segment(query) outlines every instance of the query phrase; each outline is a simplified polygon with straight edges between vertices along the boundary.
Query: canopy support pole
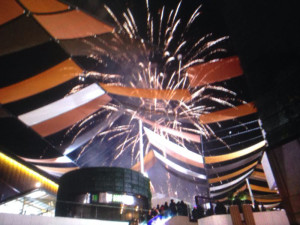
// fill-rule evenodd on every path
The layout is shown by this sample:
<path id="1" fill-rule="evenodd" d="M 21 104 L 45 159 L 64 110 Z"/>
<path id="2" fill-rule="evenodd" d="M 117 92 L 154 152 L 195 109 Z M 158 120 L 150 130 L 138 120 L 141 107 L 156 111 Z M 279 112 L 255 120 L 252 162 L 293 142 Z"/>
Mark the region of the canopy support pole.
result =
<path id="1" fill-rule="evenodd" d="M 253 208 L 255 205 L 254 199 L 252 191 L 248 178 L 246 178 L 246 182 L 251 199 Z"/>
<path id="2" fill-rule="evenodd" d="M 139 120 L 139 134 L 140 138 L 139 142 L 140 152 L 140 171 L 143 175 L 144 173 L 144 161 L 143 146 L 143 137 L 142 122 L 143 121 Z"/>

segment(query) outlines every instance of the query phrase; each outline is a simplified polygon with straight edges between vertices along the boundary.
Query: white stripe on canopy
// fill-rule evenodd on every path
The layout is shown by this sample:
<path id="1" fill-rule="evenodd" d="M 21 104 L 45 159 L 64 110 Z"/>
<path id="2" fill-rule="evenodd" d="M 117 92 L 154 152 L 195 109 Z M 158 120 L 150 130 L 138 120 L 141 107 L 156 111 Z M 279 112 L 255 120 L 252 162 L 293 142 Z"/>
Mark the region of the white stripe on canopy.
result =
<path id="1" fill-rule="evenodd" d="M 254 169 L 251 169 L 251 170 L 242 176 L 232 181 L 222 185 L 211 187 L 210 186 L 210 191 L 215 191 L 223 189 L 228 187 L 234 185 L 244 179 L 252 173 Z"/>
<path id="2" fill-rule="evenodd" d="M 206 176 L 204 174 L 200 174 L 187 169 L 176 164 L 166 158 L 157 152 L 155 151 L 153 151 L 156 158 L 157 158 L 170 167 L 177 171 L 186 175 L 192 176 L 201 179 L 206 179 Z"/>
<path id="3" fill-rule="evenodd" d="M 74 163 L 71 159 L 65 156 L 57 157 L 57 158 L 41 159 L 34 159 L 22 157 L 18 156 L 22 159 L 27 162 L 35 163 L 48 164 L 58 163 L 61 164 L 70 163 Z"/>
<path id="4" fill-rule="evenodd" d="M 105 92 L 100 86 L 96 84 L 92 84 L 75 93 L 64 98 L 42 107 L 18 116 L 19 119 L 27 125 L 30 126 L 37 124 L 50 119 L 66 112 L 74 109 L 93 100 L 94 99 L 104 94 Z"/>
<path id="5" fill-rule="evenodd" d="M 218 192 L 210 193 L 210 197 L 212 198 L 223 194 L 227 193 L 231 190 L 237 187 L 240 183 L 237 184 L 231 187 L 220 192 Z"/>
<path id="6" fill-rule="evenodd" d="M 178 159 L 178 155 L 180 157 L 179 160 L 180 160 L 195 166 L 202 167 L 203 169 L 203 159 L 202 155 L 195 153 L 168 140 L 157 134 L 145 127 L 144 128 L 145 132 L 151 144 L 170 155 L 173 157 Z"/>

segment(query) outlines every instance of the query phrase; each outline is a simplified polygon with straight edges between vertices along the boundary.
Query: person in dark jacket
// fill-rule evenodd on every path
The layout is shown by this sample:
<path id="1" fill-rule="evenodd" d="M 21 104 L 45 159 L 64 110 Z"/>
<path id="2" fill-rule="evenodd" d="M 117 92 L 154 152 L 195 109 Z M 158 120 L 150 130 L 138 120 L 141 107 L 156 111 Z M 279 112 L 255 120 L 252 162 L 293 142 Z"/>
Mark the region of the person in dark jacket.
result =
<path id="1" fill-rule="evenodd" d="M 177 215 L 177 212 L 176 205 L 173 199 L 171 199 L 170 205 L 169 205 L 171 213 L 171 216 L 173 216 Z"/>
<path id="2" fill-rule="evenodd" d="M 215 208 L 215 213 L 218 214 L 226 214 L 226 208 L 223 203 L 222 203 L 218 201 Z"/>
<path id="3" fill-rule="evenodd" d="M 201 205 L 197 205 L 197 210 L 199 218 L 205 217 L 204 216 L 204 209 Z"/>

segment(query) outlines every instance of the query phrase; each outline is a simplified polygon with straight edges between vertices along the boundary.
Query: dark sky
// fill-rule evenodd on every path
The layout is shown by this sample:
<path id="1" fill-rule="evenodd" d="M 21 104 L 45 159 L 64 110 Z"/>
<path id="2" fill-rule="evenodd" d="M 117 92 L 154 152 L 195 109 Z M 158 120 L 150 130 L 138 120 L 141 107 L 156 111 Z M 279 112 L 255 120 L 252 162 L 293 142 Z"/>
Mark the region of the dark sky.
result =
<path id="1" fill-rule="evenodd" d="M 120 19 L 122 14 L 128 7 L 132 11 L 137 22 L 141 24 L 145 22 L 146 18 L 146 1 L 126 0 L 69 0 L 64 0 L 64 1 L 89 13 L 101 20 L 111 24 L 113 24 L 113 21 L 110 16 L 105 10 L 104 5 L 107 5 L 115 14 Z M 197 23 L 197 32 L 202 32 L 206 33 L 212 31 L 216 34 L 223 35 L 227 31 L 224 21 L 221 16 L 216 10 L 210 1 L 192 0 L 186 0 L 182 1 L 180 9 L 178 13 L 178 17 L 183 18 L 189 18 L 190 16 L 199 5 L 202 5 L 201 12 L 202 12 L 201 19 Z M 167 11 L 171 9 L 175 9 L 180 1 L 172 0 L 149 0 L 150 9 L 153 15 L 157 14 L 164 5 Z"/>

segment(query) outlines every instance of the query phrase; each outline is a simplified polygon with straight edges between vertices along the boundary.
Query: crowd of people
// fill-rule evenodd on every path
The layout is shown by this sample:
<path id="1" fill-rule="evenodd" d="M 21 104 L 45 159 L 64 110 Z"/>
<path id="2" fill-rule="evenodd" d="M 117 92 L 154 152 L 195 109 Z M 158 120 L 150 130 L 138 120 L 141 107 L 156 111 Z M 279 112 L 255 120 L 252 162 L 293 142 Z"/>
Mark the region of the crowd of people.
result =
<path id="1" fill-rule="evenodd" d="M 191 220 L 196 221 L 201 218 L 215 214 L 226 214 L 227 212 L 227 210 L 223 203 L 219 202 L 217 202 L 215 207 L 213 211 L 213 209 L 212 207 L 208 209 L 205 211 L 203 207 L 201 205 L 197 205 L 197 207 L 194 207 L 192 211 L 192 216 Z"/>
<path id="2" fill-rule="evenodd" d="M 180 216 L 188 216 L 188 212 L 189 210 L 187 204 L 183 201 L 178 201 L 176 204 L 175 201 L 172 199 L 171 198 L 170 203 L 166 202 L 164 204 L 160 205 L 159 204 L 155 207 L 152 208 L 149 212 L 148 217 L 148 221 L 157 216 L 166 217 L 179 215 Z"/>
<path id="3" fill-rule="evenodd" d="M 216 214 L 216 215 L 223 214 L 229 214 L 230 212 L 230 207 L 225 207 L 225 206 L 222 202 L 218 202 L 214 203 L 215 207 L 213 209 L 213 204 L 209 204 L 212 206 L 210 208 L 206 210 L 200 205 L 195 206 L 190 214 L 190 212 L 189 206 L 183 201 L 178 201 L 176 204 L 172 198 L 169 203 L 167 202 L 161 205 L 158 204 L 155 208 L 154 206 L 149 212 L 147 216 L 148 221 L 157 216 L 163 217 L 184 216 L 189 216 L 191 221 L 197 221 L 198 219 Z M 261 203 L 260 208 L 262 209 L 259 209 L 259 203 L 255 201 L 255 206 L 254 204 L 253 210 L 254 212 L 259 211 L 265 211 L 265 209 Z M 233 204 L 238 205 L 241 212 L 241 205 L 243 204 L 238 204 L 238 202 L 234 202 Z"/>
<path id="4" fill-rule="evenodd" d="M 224 214 L 229 214 L 230 212 L 230 207 L 225 207 L 225 205 L 221 202 L 216 202 L 216 204 L 213 210 L 213 207 L 210 208 L 205 211 L 204 209 L 201 205 L 197 205 L 197 207 L 194 207 L 192 211 L 192 216 L 191 220 L 196 221 L 201 218 L 212 215 L 217 214 L 215 215 Z M 255 201 L 254 207 L 252 207 L 253 212 L 266 211 L 266 209 L 262 204 Z M 240 201 L 236 201 L 232 204 L 237 205 L 238 205 L 240 212 L 242 212 L 242 204 Z"/>

